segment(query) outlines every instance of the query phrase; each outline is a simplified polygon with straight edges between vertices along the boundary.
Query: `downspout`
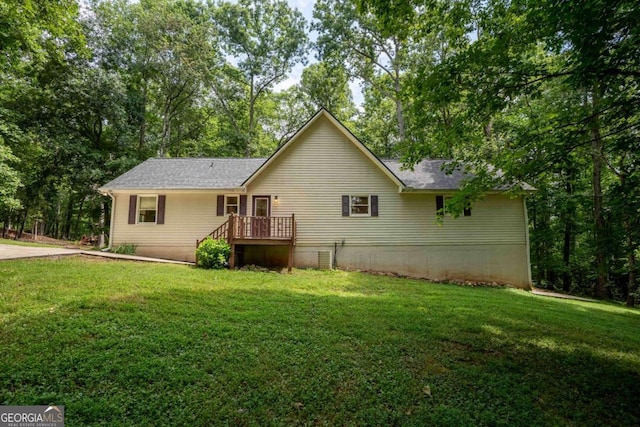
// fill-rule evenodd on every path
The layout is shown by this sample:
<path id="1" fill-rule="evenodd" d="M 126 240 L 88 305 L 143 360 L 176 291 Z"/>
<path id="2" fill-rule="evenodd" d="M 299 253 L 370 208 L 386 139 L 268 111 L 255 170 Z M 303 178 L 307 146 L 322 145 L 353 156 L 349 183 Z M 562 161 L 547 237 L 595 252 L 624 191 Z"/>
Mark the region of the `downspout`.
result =
<path id="1" fill-rule="evenodd" d="M 114 223 L 115 209 L 115 198 L 112 192 L 108 192 L 107 194 L 109 195 L 112 201 L 110 220 L 109 245 L 105 248 L 101 250 L 104 252 L 110 252 L 112 248 L 113 233 L 114 229 L 115 221 Z"/>
<path id="2" fill-rule="evenodd" d="M 532 279 L 531 267 L 530 252 L 529 233 L 528 214 L 526 202 L 526 199 L 523 195 L 522 199 L 523 203 L 524 219 L 525 235 L 526 257 L 527 274 L 528 286 L 530 290 L 533 288 Z"/>

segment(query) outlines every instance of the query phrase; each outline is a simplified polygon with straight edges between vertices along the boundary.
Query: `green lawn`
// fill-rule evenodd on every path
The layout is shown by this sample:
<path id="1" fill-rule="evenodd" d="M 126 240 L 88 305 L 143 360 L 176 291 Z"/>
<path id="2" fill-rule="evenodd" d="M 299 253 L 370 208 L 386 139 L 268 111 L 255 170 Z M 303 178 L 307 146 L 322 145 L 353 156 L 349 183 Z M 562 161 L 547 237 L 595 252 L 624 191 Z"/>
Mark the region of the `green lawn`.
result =
<path id="1" fill-rule="evenodd" d="M 464 287 L 346 272 L 294 271 L 292 275 L 272 273 L 205 271 L 183 266 L 93 260 L 78 258 L 0 262 L 0 405 L 65 404 L 66 425 L 206 426 L 211 425 L 322 425 L 427 426 L 640 425 L 640 312 L 609 304 L 549 299 L 513 289 Z"/>
<path id="2" fill-rule="evenodd" d="M 44 247 L 53 247 L 57 248 L 61 247 L 57 245 L 46 244 L 37 242 L 38 241 L 30 242 L 18 240 L 0 238 L 0 244 L 11 245 L 21 246 Z"/>

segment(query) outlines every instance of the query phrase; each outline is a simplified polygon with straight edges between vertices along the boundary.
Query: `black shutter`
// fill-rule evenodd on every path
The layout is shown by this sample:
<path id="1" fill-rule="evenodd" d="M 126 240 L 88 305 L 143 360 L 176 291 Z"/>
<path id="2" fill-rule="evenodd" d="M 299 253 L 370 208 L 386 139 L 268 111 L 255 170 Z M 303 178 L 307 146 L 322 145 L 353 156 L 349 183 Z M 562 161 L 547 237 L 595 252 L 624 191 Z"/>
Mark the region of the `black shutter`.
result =
<path id="1" fill-rule="evenodd" d="M 130 195 L 129 203 L 129 207 L 128 224 L 135 224 L 136 222 L 136 215 L 137 195 Z"/>
<path id="2" fill-rule="evenodd" d="M 164 195 L 159 195 L 158 198 L 157 215 L 157 219 L 156 223 L 159 224 L 164 224 L 165 222 L 165 214 L 166 196 Z"/>
<path id="3" fill-rule="evenodd" d="M 347 195 L 343 195 L 342 198 L 342 216 L 349 216 L 349 196 Z"/>
<path id="4" fill-rule="evenodd" d="M 218 195 L 217 198 L 217 216 L 224 216 L 224 195 Z"/>
<path id="5" fill-rule="evenodd" d="M 239 215 L 242 216 L 246 216 L 247 214 L 247 196 L 245 195 L 240 195 L 239 202 L 240 203 L 239 210 Z"/>
<path id="6" fill-rule="evenodd" d="M 441 195 L 437 195 L 436 198 L 436 210 L 438 214 L 442 214 L 443 213 L 444 203 L 444 197 Z"/>
<path id="7" fill-rule="evenodd" d="M 371 216 L 377 217 L 378 215 L 378 196 L 376 195 L 372 195 L 370 196 L 371 210 Z"/>

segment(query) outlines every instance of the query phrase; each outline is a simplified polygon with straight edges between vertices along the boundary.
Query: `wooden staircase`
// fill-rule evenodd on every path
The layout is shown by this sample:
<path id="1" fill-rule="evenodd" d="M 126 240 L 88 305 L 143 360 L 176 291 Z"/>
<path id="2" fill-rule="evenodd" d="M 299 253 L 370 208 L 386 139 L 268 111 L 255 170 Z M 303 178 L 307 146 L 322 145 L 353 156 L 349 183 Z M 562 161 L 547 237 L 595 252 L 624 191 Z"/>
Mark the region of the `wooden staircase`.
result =
<path id="1" fill-rule="evenodd" d="M 230 268 L 235 268 L 235 253 L 236 245 L 289 245 L 288 264 L 288 270 L 291 271 L 293 260 L 293 252 L 296 242 L 296 227 L 295 217 L 292 213 L 291 217 L 261 217 L 241 216 L 230 214 L 228 220 L 210 233 L 202 239 L 196 241 L 196 250 L 204 240 L 210 237 L 215 240 L 223 239 L 231 245 L 231 253 L 229 263 Z"/>

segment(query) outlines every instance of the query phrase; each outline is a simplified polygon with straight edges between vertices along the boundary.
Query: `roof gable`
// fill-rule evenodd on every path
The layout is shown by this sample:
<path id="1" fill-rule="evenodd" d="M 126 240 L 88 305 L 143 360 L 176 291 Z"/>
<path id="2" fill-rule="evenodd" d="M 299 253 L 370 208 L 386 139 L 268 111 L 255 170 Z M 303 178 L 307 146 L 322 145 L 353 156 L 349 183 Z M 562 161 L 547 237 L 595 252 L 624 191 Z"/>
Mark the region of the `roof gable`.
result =
<path id="1" fill-rule="evenodd" d="M 367 168 L 374 164 L 373 170 L 377 169 L 402 191 L 442 192 L 459 190 L 465 180 L 471 179 L 474 175 L 450 160 L 423 160 L 407 170 L 400 160 L 382 160 L 377 157 L 328 111 L 322 108 L 285 143 L 281 146 L 268 158 L 155 158 L 149 159 L 101 187 L 97 190 L 104 193 L 111 191 L 166 190 L 220 190 L 243 191 L 262 174 L 271 167 L 275 167 L 274 162 L 304 135 L 318 120 L 325 120 L 347 140 L 343 142 L 352 146 L 369 160 Z M 523 183 L 521 188 L 525 191 L 535 191 L 533 187 Z M 510 187 L 495 188 L 494 191 L 504 191 Z"/>
<path id="2" fill-rule="evenodd" d="M 315 123 L 323 117 L 330 121 L 346 138 L 350 142 L 359 150 L 386 176 L 396 185 L 401 189 L 405 187 L 404 183 L 376 156 L 360 141 L 338 120 L 323 107 L 299 129 L 286 143 L 281 146 L 252 174 L 242 183 L 243 188 L 249 185 L 262 173 L 279 157 L 292 145 Z"/>

